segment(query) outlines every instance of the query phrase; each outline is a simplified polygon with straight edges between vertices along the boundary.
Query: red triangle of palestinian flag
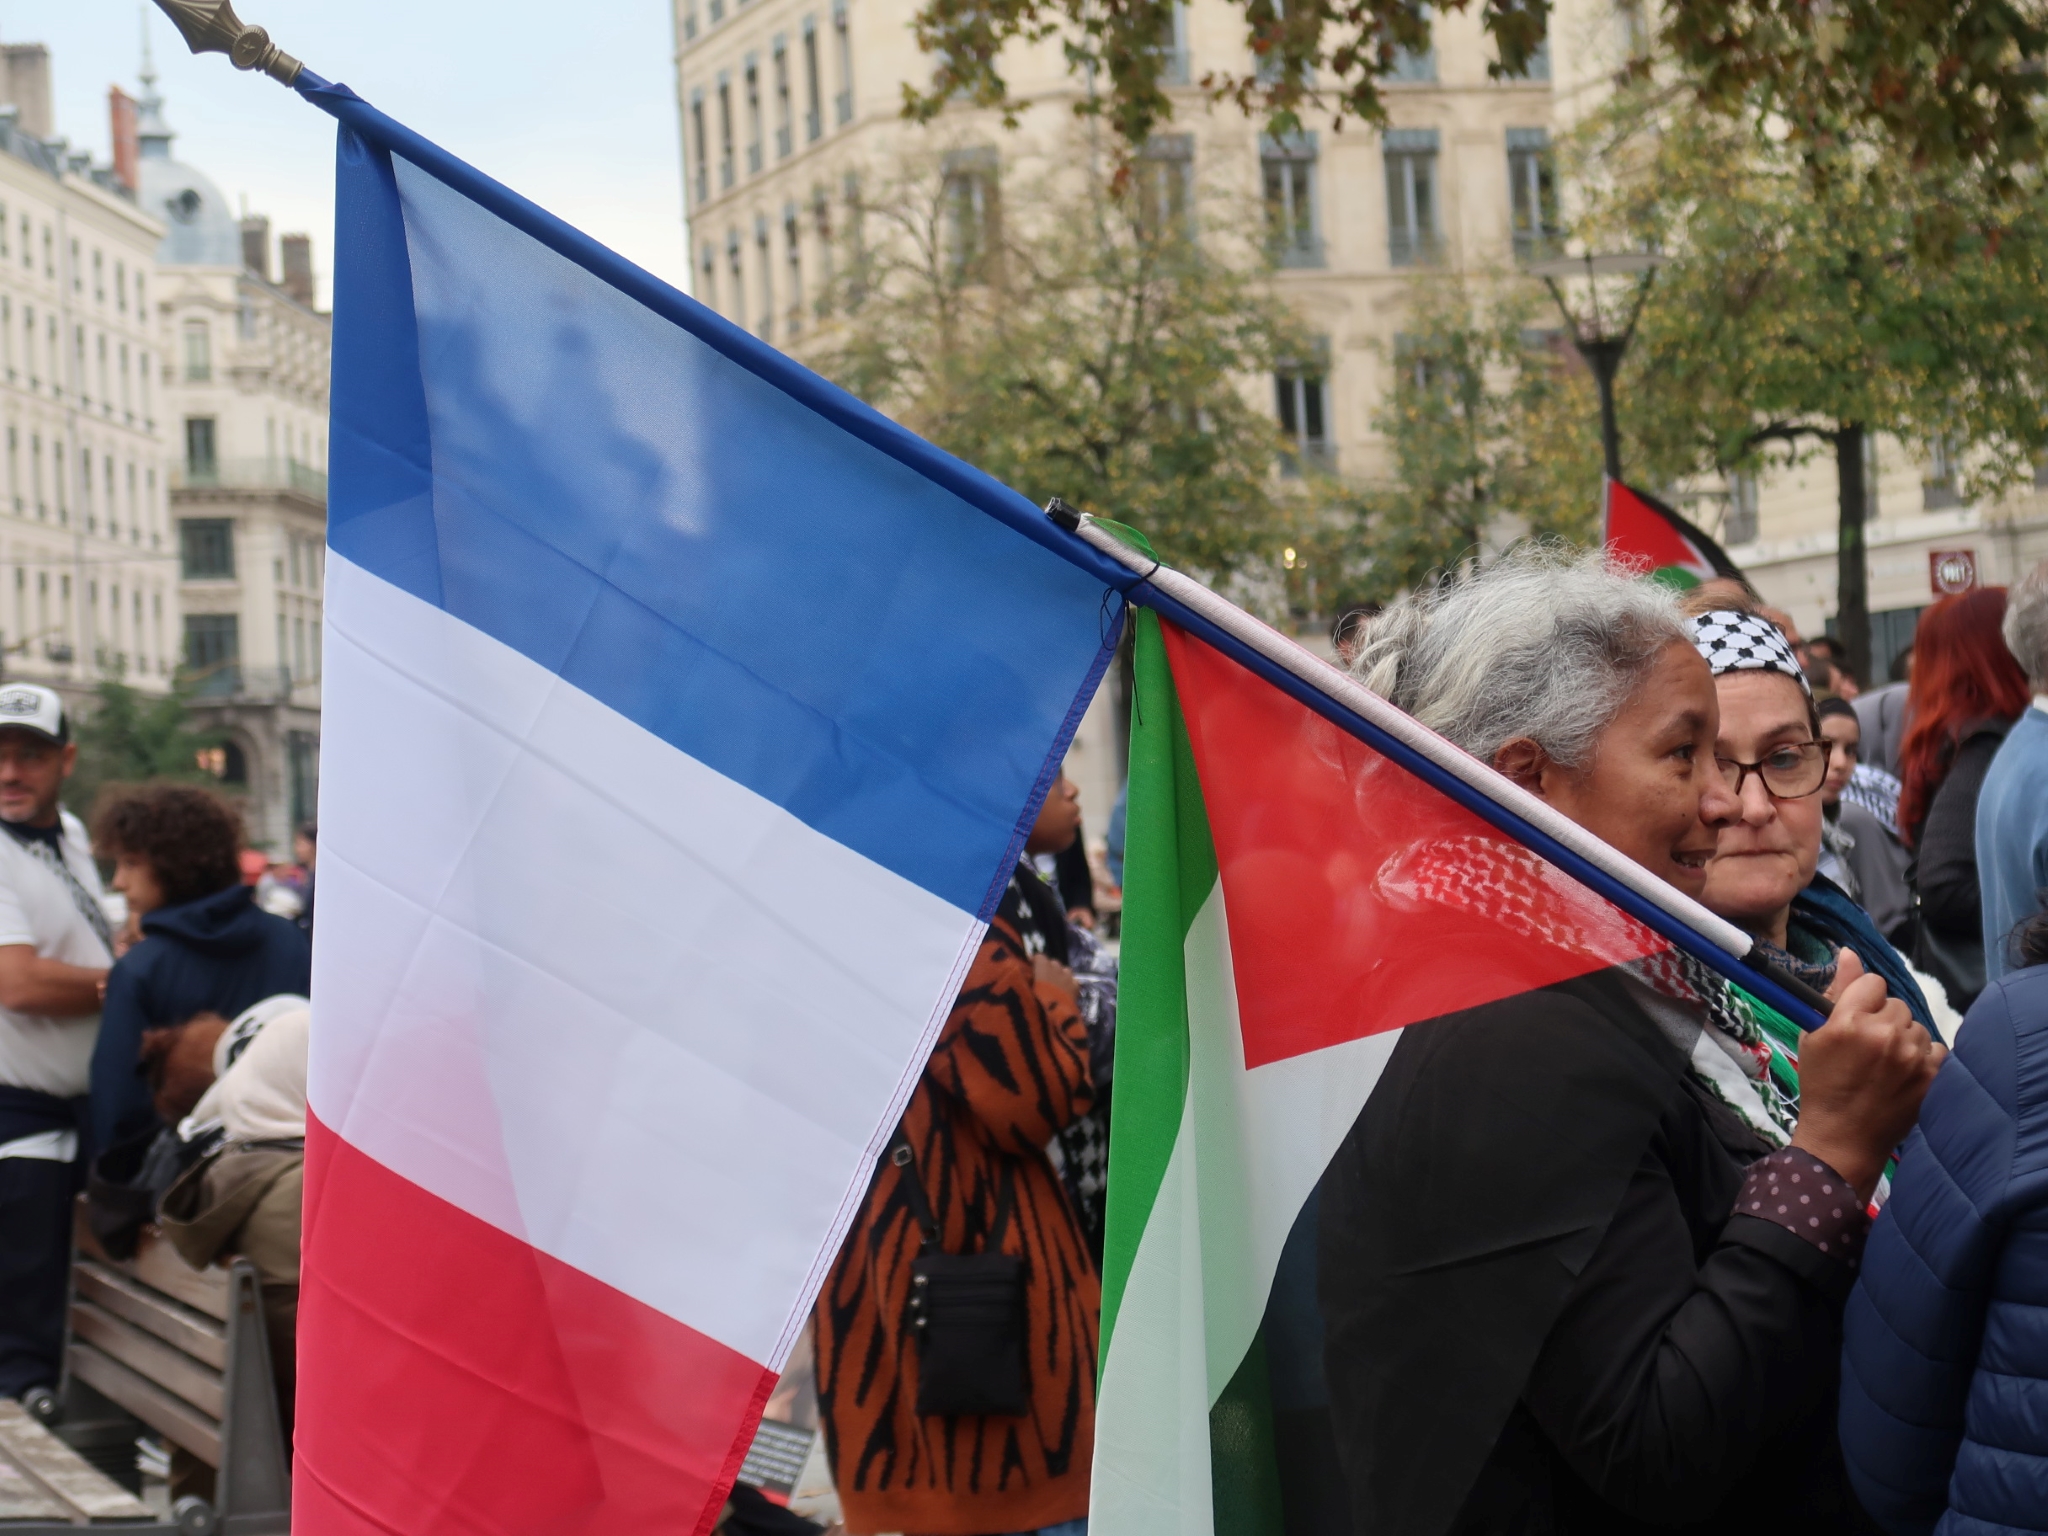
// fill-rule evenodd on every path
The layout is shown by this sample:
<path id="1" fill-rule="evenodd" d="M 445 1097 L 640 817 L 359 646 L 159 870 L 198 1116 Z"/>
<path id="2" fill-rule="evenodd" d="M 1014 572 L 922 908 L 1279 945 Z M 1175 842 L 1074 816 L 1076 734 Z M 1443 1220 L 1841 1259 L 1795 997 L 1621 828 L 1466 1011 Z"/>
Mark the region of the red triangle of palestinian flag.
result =
<path id="1" fill-rule="evenodd" d="M 1641 566 L 1652 579 L 1679 588 L 1690 588 L 1717 576 L 1747 582 L 1741 571 L 1713 539 L 1659 499 L 1612 479 L 1605 481 L 1604 545 L 1611 555 L 1628 564 Z"/>

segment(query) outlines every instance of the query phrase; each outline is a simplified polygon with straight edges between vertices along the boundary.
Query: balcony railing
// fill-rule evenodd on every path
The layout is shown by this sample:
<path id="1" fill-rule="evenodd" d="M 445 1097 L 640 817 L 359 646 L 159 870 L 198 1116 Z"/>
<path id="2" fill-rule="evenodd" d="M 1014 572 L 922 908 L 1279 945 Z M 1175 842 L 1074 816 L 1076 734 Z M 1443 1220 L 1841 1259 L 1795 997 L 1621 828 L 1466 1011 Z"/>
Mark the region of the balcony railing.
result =
<path id="1" fill-rule="evenodd" d="M 194 464 L 189 461 L 170 470 L 171 489 L 233 489 L 289 491 L 323 502 L 327 499 L 327 473 L 285 458 L 253 458 L 249 459 L 221 459 Z"/>
<path id="2" fill-rule="evenodd" d="M 1434 232 L 1420 232 L 1396 228 L 1390 232 L 1389 243 L 1390 265 L 1397 267 L 1436 265 L 1442 261 L 1444 253 L 1443 238 Z"/>
<path id="3" fill-rule="evenodd" d="M 1279 467 L 1282 476 L 1289 479 L 1302 477 L 1305 469 L 1325 474 L 1334 474 L 1337 466 L 1337 452 L 1335 444 L 1325 439 L 1303 439 L 1280 454 Z"/>
<path id="4" fill-rule="evenodd" d="M 286 702 L 292 697 L 294 682 L 289 667 L 262 667 L 244 666 L 237 662 L 225 662 L 186 670 L 185 675 L 191 686 L 192 697 L 201 700 L 241 700 L 253 702 Z"/>

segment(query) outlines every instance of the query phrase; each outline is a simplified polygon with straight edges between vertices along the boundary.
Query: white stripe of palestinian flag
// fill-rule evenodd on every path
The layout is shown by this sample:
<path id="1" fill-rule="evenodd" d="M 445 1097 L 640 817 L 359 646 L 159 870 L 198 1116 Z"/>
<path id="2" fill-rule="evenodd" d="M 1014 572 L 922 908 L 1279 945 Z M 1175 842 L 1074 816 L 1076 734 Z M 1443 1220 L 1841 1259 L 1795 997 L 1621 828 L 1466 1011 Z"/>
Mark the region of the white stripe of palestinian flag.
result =
<path id="1" fill-rule="evenodd" d="M 1101 1378 L 1091 1529 L 1119 1536 L 1195 1536 L 1215 1530 L 1210 1414 L 1243 1361 L 1263 1318 L 1281 1251 L 1309 1195 L 1363 1106 L 1399 1035 L 1395 1030 L 1246 1070 L 1220 879 L 1190 924 L 1185 941 L 1190 1075 L 1165 1174 L 1137 1246 Z"/>

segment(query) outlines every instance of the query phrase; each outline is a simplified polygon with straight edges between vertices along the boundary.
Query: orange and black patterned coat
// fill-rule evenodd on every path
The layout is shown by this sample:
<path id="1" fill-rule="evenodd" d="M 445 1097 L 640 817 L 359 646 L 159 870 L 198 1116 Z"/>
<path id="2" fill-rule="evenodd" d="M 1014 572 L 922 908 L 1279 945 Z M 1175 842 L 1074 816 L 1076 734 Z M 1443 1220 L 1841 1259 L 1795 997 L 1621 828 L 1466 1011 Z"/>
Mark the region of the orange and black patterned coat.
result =
<path id="1" fill-rule="evenodd" d="M 1014 1180 L 1013 1212 L 1002 1248 L 1027 1260 L 1030 1409 L 1024 1416 L 918 1416 L 918 1349 L 905 1324 L 911 1266 L 923 1242 L 901 1170 L 885 1162 L 821 1294 L 816 1313 L 818 1389 L 827 1442 L 848 1529 L 853 1533 L 902 1532 L 910 1536 L 994 1536 L 1082 1518 L 1089 1507 L 1100 1283 L 1068 1198 L 1042 1149 L 1053 1133 L 1085 1113 L 1093 1102 L 1085 1024 L 1063 994 L 1034 985 L 1032 965 L 1014 928 L 998 916 L 990 929 L 905 1114 L 904 1125 L 948 1253 L 983 1252 L 1006 1163 Z"/>

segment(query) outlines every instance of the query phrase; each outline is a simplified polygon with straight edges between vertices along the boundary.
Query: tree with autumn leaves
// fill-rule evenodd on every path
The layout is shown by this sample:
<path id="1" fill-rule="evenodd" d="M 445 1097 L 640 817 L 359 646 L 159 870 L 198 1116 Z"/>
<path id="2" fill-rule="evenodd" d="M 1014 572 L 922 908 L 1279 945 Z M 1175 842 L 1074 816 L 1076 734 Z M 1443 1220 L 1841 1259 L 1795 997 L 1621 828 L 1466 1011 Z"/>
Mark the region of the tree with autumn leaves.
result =
<path id="1" fill-rule="evenodd" d="M 1631 471 L 1655 485 L 1756 466 L 1766 456 L 1825 454 L 1836 466 L 1839 511 L 1838 630 L 1858 675 L 1870 676 L 1865 545 L 1865 440 L 1879 432 L 1955 460 L 1965 494 L 1986 499 L 2032 478 L 2048 439 L 2048 210 L 2037 188 L 2016 192 L 1983 178 L 1933 170 L 1890 145 L 1841 139 L 1826 151 L 1757 122 L 1684 107 L 1644 113 L 1625 96 L 1589 128 L 1578 150 L 1609 171 L 1584 213 L 1581 236 L 1604 247 L 1650 245 L 1667 254 L 1618 384 Z"/>
<path id="2" fill-rule="evenodd" d="M 1133 175 L 1116 184 L 1077 168 L 1090 163 L 1084 145 L 1039 176 L 999 178 L 995 164 L 964 166 L 941 153 L 907 156 L 872 179 L 830 303 L 834 321 L 813 362 L 838 382 L 934 442 L 1041 501 L 1055 495 L 1090 513 L 1141 525 L 1167 560 L 1220 577 L 1247 565 L 1272 563 L 1311 503 L 1301 482 L 1275 473 L 1290 447 L 1272 416 L 1271 375 L 1310 349 L 1303 326 L 1267 283 L 1268 269 L 1256 212 L 1248 219 L 1206 196 L 1206 238 L 1194 238 L 1198 189 L 1183 180 Z"/>
<path id="3" fill-rule="evenodd" d="M 2048 24 L 2038 0 L 1666 0 L 1656 11 L 1654 46 L 1631 68 L 1640 79 L 1667 65 L 1691 102 L 1722 115 L 1772 121 L 1794 143 L 1820 147 L 1842 138 L 1890 144 L 1914 164 L 2010 189 L 2026 179 L 2048 148 L 2041 113 Z M 1381 127 L 1386 121 L 1384 83 L 1401 53 L 1427 51 L 1431 12 L 1475 9 L 1496 48 L 1495 77 L 1521 77 L 1548 35 L 1550 0 L 1241 0 L 1248 71 L 1214 70 L 1199 82 L 1214 101 L 1229 101 L 1283 132 L 1310 110 Z M 906 86 L 906 113 L 928 122 L 959 100 L 1015 114 L 1002 63 L 1010 44 L 1060 38 L 1073 71 L 1094 83 L 1074 110 L 1107 120 L 1127 146 L 1142 146 L 1174 113 L 1165 85 L 1175 0 L 924 0 L 914 19 L 916 35 L 934 63 L 927 87 Z"/>
<path id="4" fill-rule="evenodd" d="M 1987 499 L 2033 478 L 2048 441 L 2048 209 L 2040 197 L 1925 168 L 1885 145 L 1847 145 L 1828 155 L 1756 123 L 1714 115 L 1666 89 L 1622 93 L 1569 144 L 1567 170 L 1582 196 L 1574 235 L 1592 249 L 1656 248 L 1665 255 L 1617 383 L 1626 464 L 1631 477 L 1660 488 L 1822 454 L 1837 470 L 1839 529 L 1837 629 L 1858 675 L 1870 676 L 1865 540 L 1865 441 L 1881 433 L 1954 461 L 1964 495 Z M 1558 321 L 1525 278 L 1502 272 L 1483 279 L 1423 278 L 1410 293 L 1412 346 L 1376 423 L 1388 447 L 1390 483 L 1353 494 L 1350 518 L 1328 525 L 1317 555 L 1352 598 L 1380 598 L 1518 533 L 1592 538 L 1600 463 L 1591 382 L 1559 349 L 1532 344 L 1529 331 Z"/>
<path id="5" fill-rule="evenodd" d="M 1542 290 L 1512 271 L 1423 273 L 1410 286 L 1401 346 L 1388 361 L 1392 379 L 1373 422 L 1387 453 L 1385 474 L 1324 496 L 1299 538 L 1302 608 L 1331 612 L 1359 603 L 1384 602 L 1440 572 L 1521 536 L 1549 537 L 1587 544 L 1597 539 L 1600 456 L 1596 397 L 1590 378 L 1546 322 Z"/>

